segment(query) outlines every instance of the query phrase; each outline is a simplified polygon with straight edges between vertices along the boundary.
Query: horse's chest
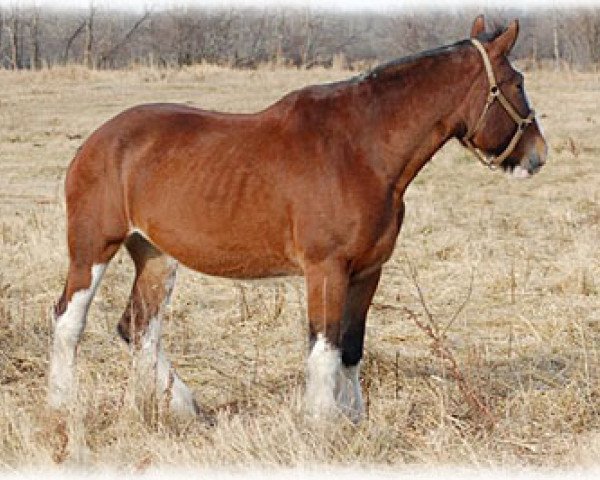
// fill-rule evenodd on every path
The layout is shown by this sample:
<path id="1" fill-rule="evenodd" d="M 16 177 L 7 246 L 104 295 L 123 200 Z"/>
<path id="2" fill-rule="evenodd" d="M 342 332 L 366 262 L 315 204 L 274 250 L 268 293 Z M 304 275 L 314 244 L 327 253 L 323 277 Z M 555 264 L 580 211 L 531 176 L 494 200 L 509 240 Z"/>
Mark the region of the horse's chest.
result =
<path id="1" fill-rule="evenodd" d="M 402 220 L 402 214 L 391 216 L 378 224 L 374 231 L 375 232 L 367 242 L 357 250 L 361 252 L 356 258 L 354 263 L 356 271 L 371 270 L 378 268 L 390 258 L 393 252 Z"/>

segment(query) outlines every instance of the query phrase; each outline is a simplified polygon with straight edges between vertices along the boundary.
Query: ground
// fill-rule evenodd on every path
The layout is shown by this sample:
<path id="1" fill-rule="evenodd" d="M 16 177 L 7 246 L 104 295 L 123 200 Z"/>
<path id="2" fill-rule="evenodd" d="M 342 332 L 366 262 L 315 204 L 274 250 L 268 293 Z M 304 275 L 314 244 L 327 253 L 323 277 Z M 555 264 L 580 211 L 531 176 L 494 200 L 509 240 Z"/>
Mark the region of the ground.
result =
<path id="1" fill-rule="evenodd" d="M 439 152 L 410 187 L 406 199 L 406 218 L 394 255 L 386 267 L 370 313 L 362 378 L 368 416 L 357 428 L 348 422 L 314 425 L 301 412 L 307 330 L 301 278 L 245 283 L 208 277 L 181 269 L 164 328 L 165 346 L 178 370 L 194 391 L 198 402 L 218 419 L 216 426 L 177 423 L 163 413 L 159 405 L 139 405 L 129 377 L 133 362 L 115 330 L 132 283 L 132 265 L 123 251 L 113 260 L 91 310 L 79 357 L 80 403 L 65 423 L 45 408 L 51 304 L 59 297 L 66 270 L 63 182 L 67 164 L 88 134 L 108 118 L 129 106 L 143 102 L 172 101 L 226 111 L 256 111 L 290 90 L 307 84 L 346 78 L 350 73 L 336 70 L 262 70 L 247 72 L 202 66 L 173 71 L 135 69 L 123 72 L 96 72 L 70 67 L 34 73 L 0 71 L 0 470 L 55 463 L 88 467 L 110 466 L 132 471 L 175 465 L 190 467 L 329 464 L 426 464 L 571 466 L 595 464 L 600 456 L 600 343 L 599 302 L 600 142 L 600 76 L 570 72 L 527 72 L 526 87 L 551 146 L 548 165 L 531 180 L 515 181 L 484 168 L 454 142 Z M 447 338 L 444 344 L 456 362 L 457 369 L 431 351 L 431 339 L 415 323 L 430 324 L 425 306 Z"/>

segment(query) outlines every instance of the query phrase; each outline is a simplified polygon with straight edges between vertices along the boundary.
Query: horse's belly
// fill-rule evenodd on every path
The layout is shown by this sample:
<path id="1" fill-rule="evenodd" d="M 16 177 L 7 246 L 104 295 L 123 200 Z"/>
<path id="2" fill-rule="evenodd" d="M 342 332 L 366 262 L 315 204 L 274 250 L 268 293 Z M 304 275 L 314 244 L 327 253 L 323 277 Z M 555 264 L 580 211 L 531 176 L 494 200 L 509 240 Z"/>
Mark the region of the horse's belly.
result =
<path id="1" fill-rule="evenodd" d="M 260 256 L 246 252 L 214 250 L 209 250 L 204 253 L 197 255 L 181 254 L 174 257 L 185 265 L 199 272 L 215 276 L 239 279 L 248 279 L 295 275 L 302 273 L 299 267 L 287 259 L 274 255 L 265 254 Z"/>
<path id="2" fill-rule="evenodd" d="M 137 230 L 159 249 L 191 269 L 210 275 L 231 278 L 246 279 L 293 275 L 301 274 L 301 269 L 291 256 L 283 241 L 274 241 L 273 237 L 251 238 L 240 234 L 236 236 L 228 235 L 209 235 L 198 232 L 191 234 L 169 230 L 155 230 L 151 229 L 147 232 Z"/>

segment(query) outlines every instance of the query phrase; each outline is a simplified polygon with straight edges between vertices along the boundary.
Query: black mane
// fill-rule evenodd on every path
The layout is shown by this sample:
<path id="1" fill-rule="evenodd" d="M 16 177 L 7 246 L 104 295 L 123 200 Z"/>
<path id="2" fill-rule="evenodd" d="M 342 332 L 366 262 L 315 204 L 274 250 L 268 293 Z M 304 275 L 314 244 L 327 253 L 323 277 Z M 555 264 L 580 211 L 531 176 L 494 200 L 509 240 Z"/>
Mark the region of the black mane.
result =
<path id="1" fill-rule="evenodd" d="M 462 40 L 453 44 L 434 48 L 399 58 L 379 65 L 357 77 L 356 78 L 357 81 L 367 80 L 369 79 L 393 75 L 405 67 L 425 58 L 430 58 L 445 53 L 454 51 L 459 48 L 468 44 L 469 40 Z"/>
<path id="2" fill-rule="evenodd" d="M 383 76 L 391 76 L 395 74 L 404 67 L 420 60 L 433 57 L 445 53 L 452 52 L 462 47 L 470 44 L 470 39 L 464 39 L 455 43 L 438 47 L 395 59 L 377 66 L 353 79 L 355 81 L 360 81 Z M 492 41 L 499 35 L 506 30 L 501 28 L 491 32 L 484 32 L 477 36 L 477 39 L 484 43 Z"/>

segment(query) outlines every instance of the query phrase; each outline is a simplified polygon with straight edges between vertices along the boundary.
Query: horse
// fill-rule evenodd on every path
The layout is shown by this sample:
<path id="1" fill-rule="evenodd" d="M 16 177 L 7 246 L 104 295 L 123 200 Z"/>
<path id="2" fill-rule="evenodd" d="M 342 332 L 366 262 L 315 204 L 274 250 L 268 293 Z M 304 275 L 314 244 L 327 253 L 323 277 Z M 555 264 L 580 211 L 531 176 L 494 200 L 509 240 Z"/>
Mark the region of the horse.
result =
<path id="1" fill-rule="evenodd" d="M 449 139 L 456 139 L 485 165 L 520 178 L 534 175 L 547 161 L 547 145 L 523 87 L 523 75 L 513 68 L 507 57 L 518 38 L 518 19 L 496 32 L 486 32 L 482 15 L 474 20 L 469 39 L 387 63 L 345 81 L 309 86 L 290 93 L 260 112 L 249 114 L 218 113 L 176 104 L 148 104 L 132 107 L 104 123 L 86 139 L 68 168 L 65 184 L 69 265 L 64 291 L 54 308 L 54 333 L 50 354 L 48 402 L 55 409 L 68 408 L 76 394 L 75 379 L 76 349 L 85 326 L 88 309 L 108 264 L 122 244 L 135 264 L 135 278 L 128 304 L 118 324 L 118 333 L 148 369 L 145 377 L 177 416 L 194 417 L 202 413 L 191 391 L 171 365 L 160 343 L 161 314 L 169 301 L 179 263 L 203 274 L 238 279 L 301 275 L 305 277 L 309 341 L 305 396 L 307 413 L 321 418 L 342 414 L 357 422 L 364 413 L 359 374 L 368 311 L 385 263 L 392 254 L 404 218 L 404 191 L 422 168 Z"/>

